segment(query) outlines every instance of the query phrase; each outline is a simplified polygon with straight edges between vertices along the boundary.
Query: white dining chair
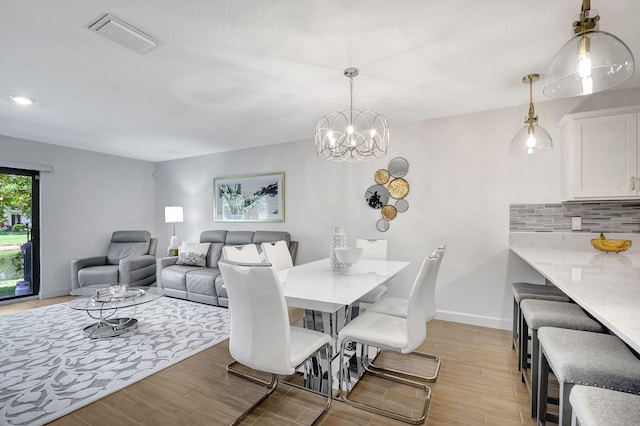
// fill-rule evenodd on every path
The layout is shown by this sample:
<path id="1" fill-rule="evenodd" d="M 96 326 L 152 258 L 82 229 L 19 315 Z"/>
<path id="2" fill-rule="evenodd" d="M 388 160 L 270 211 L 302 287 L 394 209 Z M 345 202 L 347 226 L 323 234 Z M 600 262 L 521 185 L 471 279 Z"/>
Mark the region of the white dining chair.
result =
<path id="1" fill-rule="evenodd" d="M 446 245 L 441 245 L 430 255 L 437 258 L 434 268 L 425 285 L 421 290 L 420 297 L 425 310 L 425 322 L 428 323 L 434 319 L 436 310 L 435 295 L 435 291 L 438 273 L 443 259 L 446 252 Z M 404 318 L 408 316 L 408 310 L 409 300 L 407 299 L 385 296 L 369 308 L 369 311 Z M 395 370 L 396 373 L 422 380 L 429 382 L 433 382 L 437 380 L 441 364 L 441 360 L 439 356 L 415 351 L 414 355 L 435 360 L 435 365 L 434 374 L 431 376 L 426 376 L 413 374 L 403 371 Z M 382 368 L 372 363 L 368 363 L 367 359 L 364 359 L 365 368 L 376 369 Z"/>
<path id="2" fill-rule="evenodd" d="M 281 241 L 271 242 L 265 242 L 261 244 L 261 248 L 267 262 L 271 263 L 276 270 L 288 269 L 293 267 L 293 261 L 288 247 L 286 241 L 282 240 Z"/>
<path id="3" fill-rule="evenodd" d="M 291 254 L 285 240 L 274 242 L 265 242 L 261 244 L 261 249 L 266 261 L 272 265 L 276 271 L 280 271 L 294 267 Z M 297 323 L 305 319 L 305 310 L 300 308 L 288 307 L 288 312 L 291 324 Z"/>
<path id="4" fill-rule="evenodd" d="M 404 354 L 411 354 L 423 343 L 426 336 L 426 310 L 425 301 L 422 295 L 430 277 L 437 264 L 438 258 L 430 256 L 424 259 L 412 287 L 407 306 L 407 314 L 405 318 L 380 313 L 369 310 L 360 315 L 344 327 L 340 332 L 338 338 L 340 350 L 339 362 L 340 370 L 338 387 L 340 399 L 349 405 L 398 420 L 413 424 L 423 423 L 426 418 L 431 397 L 431 390 L 427 385 L 393 374 L 388 374 L 384 368 L 373 369 L 367 369 L 365 374 L 371 374 L 415 388 L 425 392 L 424 409 L 418 417 L 413 417 L 400 413 L 383 409 L 380 404 L 372 405 L 348 399 L 347 384 L 348 374 L 343 372 L 345 351 L 351 342 L 362 344 L 363 349 L 361 357 L 366 358 L 366 347 L 371 346 Z"/>
<path id="5" fill-rule="evenodd" d="M 262 260 L 255 244 L 247 244 L 243 245 L 232 246 L 228 245 L 223 247 L 222 250 L 223 257 L 224 259 L 236 262 L 253 263 L 262 263 Z"/>
<path id="6" fill-rule="evenodd" d="M 363 249 L 359 259 L 387 260 L 387 239 L 356 239 L 356 247 Z M 358 309 L 352 313 L 352 318 L 364 311 L 373 304 L 387 294 L 389 282 L 376 287 L 354 302 L 353 307 Z"/>
<path id="7" fill-rule="evenodd" d="M 356 239 L 355 247 L 363 249 L 360 258 L 365 259 L 387 260 L 387 239 Z"/>
<path id="8" fill-rule="evenodd" d="M 266 387 L 268 391 L 264 396 L 238 418 L 234 424 L 237 424 L 272 394 L 278 383 L 278 377 L 295 374 L 297 368 L 306 362 L 314 355 L 323 351 L 327 361 L 326 404 L 316 421 L 330 408 L 332 396 L 332 377 L 331 364 L 332 338 L 327 334 L 297 327 L 290 326 L 282 284 L 275 269 L 270 266 L 245 266 L 241 263 L 220 260 L 219 267 L 226 284 L 229 298 L 230 326 L 229 351 L 234 360 L 228 367 L 228 372 Z M 239 363 L 249 368 L 271 374 L 271 379 L 267 382 L 229 368 L 234 363 Z M 317 393 L 310 389 L 283 382 L 289 385 Z"/>

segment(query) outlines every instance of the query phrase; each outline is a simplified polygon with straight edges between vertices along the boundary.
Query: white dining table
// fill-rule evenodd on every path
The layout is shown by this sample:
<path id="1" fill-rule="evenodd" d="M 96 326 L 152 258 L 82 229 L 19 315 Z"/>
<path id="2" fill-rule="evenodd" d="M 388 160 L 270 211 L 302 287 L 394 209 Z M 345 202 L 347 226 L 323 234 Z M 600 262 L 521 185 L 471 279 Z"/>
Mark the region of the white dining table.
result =
<path id="1" fill-rule="evenodd" d="M 349 368 L 343 369 L 338 365 L 337 348 L 337 337 L 341 328 L 349 318 L 349 311 L 347 307 L 353 304 L 360 298 L 379 285 L 386 284 L 397 274 L 409 265 L 409 262 L 401 261 L 377 260 L 362 259 L 345 271 L 332 271 L 328 258 L 296 266 L 278 272 L 283 286 L 287 305 L 291 307 L 302 308 L 308 311 L 318 311 L 322 313 L 323 331 L 331 335 L 333 340 L 333 351 L 332 362 L 334 374 L 334 388 L 337 388 L 337 376 L 341 370 L 345 374 L 349 374 L 352 385 L 358 380 L 359 374 L 350 373 Z M 305 381 L 310 388 L 320 391 L 324 379 L 320 378 L 322 369 L 318 373 L 314 373 Z M 328 360 L 320 360 L 321 365 Z"/>
<path id="2" fill-rule="evenodd" d="M 342 324 L 339 313 L 379 285 L 388 283 L 395 275 L 408 266 L 410 262 L 400 261 L 362 259 L 345 271 L 332 271 L 328 258 L 296 266 L 292 268 L 279 271 L 280 278 L 283 284 L 286 301 L 288 306 L 323 312 L 329 314 L 331 334 L 335 338 Z"/>

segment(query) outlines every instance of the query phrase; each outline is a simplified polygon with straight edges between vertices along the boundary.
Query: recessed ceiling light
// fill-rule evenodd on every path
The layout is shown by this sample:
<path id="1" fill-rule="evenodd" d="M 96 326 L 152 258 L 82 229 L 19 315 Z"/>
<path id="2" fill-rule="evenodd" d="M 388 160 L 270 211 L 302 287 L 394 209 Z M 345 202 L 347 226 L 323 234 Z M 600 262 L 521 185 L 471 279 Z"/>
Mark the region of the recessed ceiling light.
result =
<path id="1" fill-rule="evenodd" d="M 34 103 L 34 100 L 31 99 L 26 97 L 20 96 L 10 96 L 11 99 L 16 103 L 22 105 L 30 105 Z"/>

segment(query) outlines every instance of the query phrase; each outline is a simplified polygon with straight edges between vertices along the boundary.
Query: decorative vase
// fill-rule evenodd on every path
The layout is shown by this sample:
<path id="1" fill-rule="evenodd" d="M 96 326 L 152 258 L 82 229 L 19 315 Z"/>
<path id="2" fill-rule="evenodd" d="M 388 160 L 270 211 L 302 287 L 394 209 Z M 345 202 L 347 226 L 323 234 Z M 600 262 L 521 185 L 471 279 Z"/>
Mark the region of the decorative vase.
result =
<path id="1" fill-rule="evenodd" d="M 330 266 L 332 270 L 337 271 L 344 271 L 347 269 L 347 265 L 338 261 L 335 252 L 335 248 L 342 247 L 346 247 L 346 235 L 344 232 L 344 226 L 334 226 L 334 232 L 331 237 L 330 244 Z"/>

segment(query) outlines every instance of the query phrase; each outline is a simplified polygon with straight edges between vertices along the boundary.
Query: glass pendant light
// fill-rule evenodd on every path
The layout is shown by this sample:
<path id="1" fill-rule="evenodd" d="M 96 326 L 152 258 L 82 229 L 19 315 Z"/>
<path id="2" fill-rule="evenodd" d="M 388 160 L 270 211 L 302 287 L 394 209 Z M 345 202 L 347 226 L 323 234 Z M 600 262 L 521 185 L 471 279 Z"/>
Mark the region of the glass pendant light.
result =
<path id="1" fill-rule="evenodd" d="M 553 147 L 552 139 L 544 128 L 538 126 L 538 118 L 535 114 L 532 98 L 532 84 L 539 79 L 539 74 L 531 74 L 523 77 L 522 82 L 529 85 L 530 99 L 528 115 L 525 118 L 525 125 L 514 137 L 511 142 L 510 149 L 510 153 L 521 153 L 532 154 L 541 151 L 551 150 Z"/>
<path id="2" fill-rule="evenodd" d="M 618 85 L 630 78 L 634 73 L 634 61 L 633 54 L 623 41 L 611 34 L 598 30 L 598 24 L 600 17 L 597 10 L 590 10 L 590 0 L 583 0 L 582 11 L 573 24 L 573 30 L 576 35 L 563 46 L 554 57 L 547 72 L 543 92 L 547 97 L 558 98 L 586 95 L 602 91 Z"/>

